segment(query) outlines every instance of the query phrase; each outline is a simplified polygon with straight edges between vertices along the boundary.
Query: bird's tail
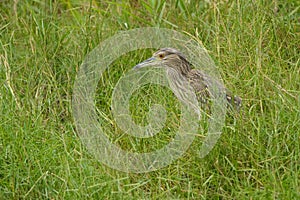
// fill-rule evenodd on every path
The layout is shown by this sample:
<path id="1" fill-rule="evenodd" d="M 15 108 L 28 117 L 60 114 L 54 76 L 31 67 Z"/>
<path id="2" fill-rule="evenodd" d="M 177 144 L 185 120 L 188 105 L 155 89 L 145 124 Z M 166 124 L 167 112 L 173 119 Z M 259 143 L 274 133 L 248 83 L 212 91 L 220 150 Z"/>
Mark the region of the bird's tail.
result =
<path id="1" fill-rule="evenodd" d="M 241 109 L 242 103 L 242 99 L 240 97 L 231 95 L 232 94 L 226 94 L 226 98 L 230 106 L 239 111 L 240 107 Z"/>

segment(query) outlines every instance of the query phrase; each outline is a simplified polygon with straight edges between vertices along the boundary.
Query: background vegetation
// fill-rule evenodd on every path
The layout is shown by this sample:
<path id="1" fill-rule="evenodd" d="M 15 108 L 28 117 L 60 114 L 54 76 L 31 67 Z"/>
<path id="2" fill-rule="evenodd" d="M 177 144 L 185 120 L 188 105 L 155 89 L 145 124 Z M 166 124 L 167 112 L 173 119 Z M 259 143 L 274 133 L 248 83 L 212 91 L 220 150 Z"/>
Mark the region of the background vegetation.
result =
<path id="1" fill-rule="evenodd" d="M 0 199 L 142 199 L 146 198 L 159 199 L 300 199 L 300 74 L 299 61 L 300 27 L 299 2 L 295 0 L 245 1 L 192 1 L 186 0 L 166 1 L 162 0 L 142 1 L 91 1 L 84 3 L 76 0 L 48 1 L 14 1 L 2 1 L 0 5 L 0 163 Z M 211 153 L 203 159 L 197 158 L 192 149 L 187 152 L 185 156 L 160 170 L 144 174 L 133 174 L 116 171 L 101 164 L 89 154 L 77 135 L 72 118 L 71 107 L 72 88 L 78 70 L 86 55 L 103 40 L 121 31 L 146 26 L 162 27 L 187 32 L 201 40 L 217 64 L 228 88 L 241 96 L 243 100 L 242 114 L 233 120 L 229 119 L 221 138 Z M 124 56 L 107 72 L 99 86 L 98 108 L 108 111 L 112 88 L 119 77 L 137 63 L 149 56 L 151 51 L 133 52 L 128 56 Z M 141 113 L 145 113 L 150 101 L 146 99 L 144 104 L 140 103 Z"/>

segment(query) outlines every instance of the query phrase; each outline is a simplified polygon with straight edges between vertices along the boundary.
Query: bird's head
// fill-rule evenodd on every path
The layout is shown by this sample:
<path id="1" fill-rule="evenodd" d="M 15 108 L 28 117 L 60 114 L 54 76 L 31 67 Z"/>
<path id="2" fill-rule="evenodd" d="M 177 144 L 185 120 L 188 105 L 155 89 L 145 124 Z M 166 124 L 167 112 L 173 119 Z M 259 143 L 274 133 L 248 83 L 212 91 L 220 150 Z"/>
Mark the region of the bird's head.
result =
<path id="1" fill-rule="evenodd" d="M 173 48 L 162 48 L 154 53 L 153 56 L 138 64 L 133 69 L 137 69 L 149 66 L 164 66 L 168 67 L 173 68 L 184 75 L 186 75 L 189 70 L 190 72 L 190 64 L 185 57 L 181 52 Z"/>

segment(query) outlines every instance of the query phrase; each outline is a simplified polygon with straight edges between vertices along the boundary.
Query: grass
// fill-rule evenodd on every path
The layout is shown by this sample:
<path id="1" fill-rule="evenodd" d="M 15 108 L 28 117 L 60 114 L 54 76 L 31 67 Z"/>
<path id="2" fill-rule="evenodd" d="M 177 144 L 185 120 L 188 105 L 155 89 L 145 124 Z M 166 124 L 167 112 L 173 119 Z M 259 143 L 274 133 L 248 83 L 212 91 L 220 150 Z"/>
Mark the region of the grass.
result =
<path id="1" fill-rule="evenodd" d="M 91 1 L 85 4 L 75 0 L 49 1 L 41 1 L 37 0 L 30 3 L 25 1 L 3 1 L 0 6 L 0 111 L 0 199 L 185 199 L 300 199 L 300 89 L 299 46 L 300 42 L 299 27 L 299 4 L 297 0 L 249 1 L 186 1 L 182 0 L 174 1 Z M 76 75 L 85 56 L 103 40 L 121 31 L 146 26 L 162 27 L 187 32 L 201 41 L 217 64 L 227 87 L 243 98 L 242 117 L 232 120 L 230 116 L 221 138 L 210 154 L 201 160 L 195 153 L 197 140 L 184 156 L 163 169 L 143 174 L 135 174 L 116 171 L 100 163 L 89 153 L 81 142 L 75 129 L 71 109 L 72 90 Z M 97 105 L 107 116 L 111 116 L 109 109 L 112 89 L 121 75 L 125 73 L 133 66 L 150 55 L 150 52 L 133 52 L 128 56 L 121 57 L 107 72 L 99 86 L 104 86 L 98 92 Z M 143 97 L 134 116 L 137 123 L 145 123 L 143 117 L 151 102 L 166 103 L 171 100 L 169 109 L 170 130 L 176 129 L 176 109 L 172 110 L 177 100 L 167 98 L 170 93 L 154 87 L 145 87 L 140 92 L 153 91 L 153 95 Z M 158 147 L 170 137 L 165 131 L 160 134 L 159 140 L 143 141 L 125 136 L 121 142 L 128 149 L 137 147 L 138 151 L 146 151 L 154 147 Z M 104 124 L 113 131 L 122 135 L 121 131 L 104 120 Z M 138 93 L 131 102 L 138 103 Z"/>

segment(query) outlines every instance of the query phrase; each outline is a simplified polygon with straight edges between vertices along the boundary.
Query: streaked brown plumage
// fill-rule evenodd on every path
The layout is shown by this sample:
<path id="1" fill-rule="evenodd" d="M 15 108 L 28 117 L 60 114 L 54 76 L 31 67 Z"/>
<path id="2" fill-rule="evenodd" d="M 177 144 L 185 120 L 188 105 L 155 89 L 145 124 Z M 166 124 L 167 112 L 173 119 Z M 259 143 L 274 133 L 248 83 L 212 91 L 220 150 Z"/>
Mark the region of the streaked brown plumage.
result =
<path id="1" fill-rule="evenodd" d="M 223 92 L 229 104 L 230 105 L 237 109 L 239 109 L 241 105 L 241 98 L 237 96 L 233 96 L 230 91 L 223 86 L 220 82 L 212 78 L 203 72 L 198 69 L 192 69 L 191 64 L 187 60 L 185 56 L 179 51 L 175 49 L 171 48 L 163 48 L 154 53 L 152 57 L 140 63 L 133 68 L 136 69 L 148 66 L 165 66 L 173 69 L 181 75 L 187 79 L 194 90 L 200 103 L 206 104 L 211 94 L 209 90 L 212 86 L 216 86 L 218 90 Z M 171 74 L 171 78 L 175 83 L 179 77 L 174 78 Z"/>

